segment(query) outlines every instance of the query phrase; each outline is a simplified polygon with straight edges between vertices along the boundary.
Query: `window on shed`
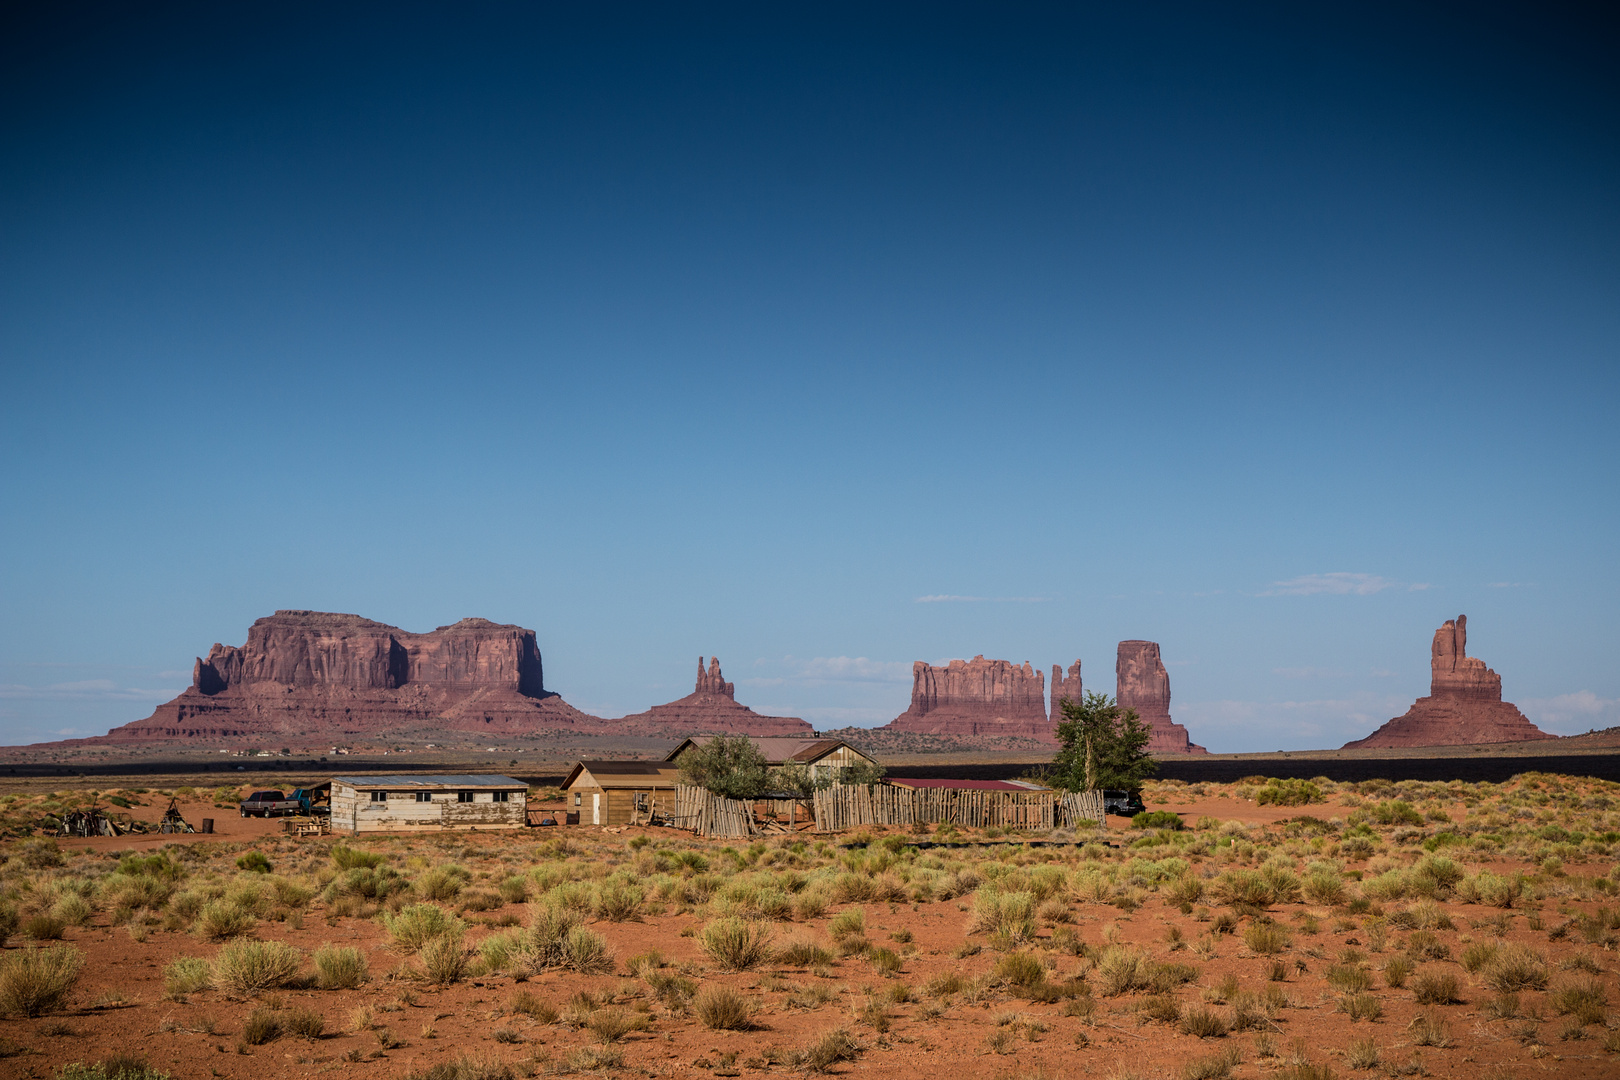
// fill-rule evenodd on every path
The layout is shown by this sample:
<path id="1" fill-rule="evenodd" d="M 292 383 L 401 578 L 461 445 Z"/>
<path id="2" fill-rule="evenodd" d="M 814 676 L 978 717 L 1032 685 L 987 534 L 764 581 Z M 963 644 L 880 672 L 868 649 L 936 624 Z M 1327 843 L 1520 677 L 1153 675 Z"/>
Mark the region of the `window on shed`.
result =
<path id="1" fill-rule="evenodd" d="M 370 794 L 370 801 L 374 803 L 387 802 L 387 791 L 372 791 Z"/>
<path id="2" fill-rule="evenodd" d="M 415 793 L 415 801 L 419 803 L 427 803 L 432 801 L 432 796 L 431 792 L 423 791 L 419 791 Z"/>
<path id="3" fill-rule="evenodd" d="M 457 798 L 458 803 L 470 803 L 474 801 L 474 792 L 468 791 L 458 791 Z"/>
<path id="4" fill-rule="evenodd" d="M 577 791 L 574 794 L 574 804 L 576 807 L 582 805 L 582 793 Z"/>
<path id="5" fill-rule="evenodd" d="M 509 801 L 510 792 L 504 791 L 497 791 L 492 793 L 493 802 L 504 803 Z"/>

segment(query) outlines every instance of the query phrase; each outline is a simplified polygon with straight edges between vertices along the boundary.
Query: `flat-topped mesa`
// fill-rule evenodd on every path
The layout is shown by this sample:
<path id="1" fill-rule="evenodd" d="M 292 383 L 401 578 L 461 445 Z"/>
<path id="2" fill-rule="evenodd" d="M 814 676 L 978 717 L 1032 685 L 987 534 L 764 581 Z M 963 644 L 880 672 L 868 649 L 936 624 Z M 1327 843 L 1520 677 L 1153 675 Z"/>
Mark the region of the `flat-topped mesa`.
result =
<path id="1" fill-rule="evenodd" d="M 918 661 L 913 664 L 913 687 L 910 708 L 884 728 L 890 731 L 937 735 L 1022 737 L 1056 742 L 1047 712 L 1045 677 L 1026 661 L 1021 667 L 1004 660 L 987 660 L 980 654 L 970 661 L 954 660 L 941 667 Z"/>
<path id="2" fill-rule="evenodd" d="M 430 730 L 510 734 L 561 728 L 587 728 L 601 723 L 544 689 L 542 660 L 533 630 L 472 617 L 421 635 L 355 615 L 301 610 L 282 610 L 252 623 L 244 646 L 215 645 L 194 663 L 192 687 L 142 720 L 111 730 L 105 740 L 135 742 L 231 738 L 272 738 L 310 743 L 356 736 L 395 734 L 418 725 Z"/>
<path id="3" fill-rule="evenodd" d="M 1143 640 L 1128 640 L 1119 642 L 1116 663 L 1116 702 L 1122 708 L 1133 709 L 1151 729 L 1151 737 L 1147 748 L 1150 755 L 1208 753 L 1205 748 L 1191 742 L 1186 728 L 1172 721 L 1169 710 L 1171 693 L 1168 676 L 1157 643 Z"/>
<path id="4" fill-rule="evenodd" d="M 743 734 L 757 736 L 809 735 L 814 733 L 810 724 L 800 718 L 764 716 L 736 702 L 734 684 L 724 680 L 718 658 L 712 656 L 707 670 L 700 655 L 694 692 L 675 701 L 654 707 L 642 713 L 629 715 L 613 723 L 616 729 L 631 733 L 642 733 L 682 737 L 701 734 Z"/>
<path id="5" fill-rule="evenodd" d="M 1077 705 L 1083 702 L 1083 687 L 1081 677 L 1081 661 L 1078 659 L 1069 667 L 1066 678 L 1063 667 L 1054 663 L 1052 671 L 1049 720 L 1054 726 L 1063 721 L 1061 706 L 1062 699 L 1067 698 Z"/>
<path id="6" fill-rule="evenodd" d="M 1417 699 L 1407 713 L 1391 720 L 1367 737 L 1346 744 L 1345 748 L 1390 748 L 1514 742 L 1556 738 L 1533 725 L 1513 704 L 1502 701 L 1501 677 L 1478 659 L 1466 656 L 1467 618 L 1461 615 L 1436 629 L 1431 646 L 1431 695 Z"/>

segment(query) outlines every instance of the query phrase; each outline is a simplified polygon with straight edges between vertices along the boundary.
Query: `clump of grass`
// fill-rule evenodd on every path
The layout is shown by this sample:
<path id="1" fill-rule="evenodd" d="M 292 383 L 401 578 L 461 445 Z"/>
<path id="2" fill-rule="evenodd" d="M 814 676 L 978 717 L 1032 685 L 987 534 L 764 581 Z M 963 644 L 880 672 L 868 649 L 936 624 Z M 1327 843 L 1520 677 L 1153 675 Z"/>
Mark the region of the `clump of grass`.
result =
<path id="1" fill-rule="evenodd" d="M 1391 988 L 1398 989 L 1403 987 L 1409 977 L 1416 967 L 1408 958 L 1397 956 L 1391 958 L 1385 965 L 1383 972 L 1386 984 Z"/>
<path id="2" fill-rule="evenodd" d="M 1143 957 L 1128 948 L 1120 946 L 1110 946 L 1101 953 L 1097 960 L 1095 973 L 1098 992 L 1107 998 L 1148 987 L 1150 981 L 1147 963 Z"/>
<path id="3" fill-rule="evenodd" d="M 645 1030 L 648 1025 L 647 1017 L 636 1011 L 619 1006 L 612 1006 L 596 1010 L 591 1014 L 585 1026 L 599 1042 L 606 1045 L 616 1042 L 625 1035 L 635 1031 Z"/>
<path id="4" fill-rule="evenodd" d="M 0 1012 L 27 1017 L 39 1016 L 62 1007 L 76 983 L 84 963 L 83 954 L 71 946 L 62 945 L 42 948 L 30 947 L 10 952 L 0 957 Z"/>
<path id="5" fill-rule="evenodd" d="M 1420 974 L 1413 979 L 1412 986 L 1414 998 L 1420 1005 L 1446 1005 L 1461 1002 L 1457 977 L 1449 972 L 1430 971 Z"/>
<path id="6" fill-rule="evenodd" d="M 385 928 L 392 938 L 394 947 L 408 954 L 417 953 L 431 941 L 461 926 L 460 921 L 442 906 L 430 903 L 419 903 L 405 907 L 396 913 L 384 912 L 382 917 Z"/>
<path id="7" fill-rule="evenodd" d="M 508 1007 L 511 1012 L 528 1016 L 542 1024 L 550 1024 L 556 1022 L 559 1014 L 556 1008 L 530 991 L 523 990 L 516 993 L 511 1000 Z"/>
<path id="8" fill-rule="evenodd" d="M 829 965 L 833 962 L 834 957 L 831 951 L 808 940 L 800 938 L 790 942 L 776 952 L 775 961 L 784 966 L 805 968 Z"/>
<path id="9" fill-rule="evenodd" d="M 1422 1046 L 1449 1047 L 1451 1043 L 1448 1025 L 1431 1011 L 1426 1011 L 1414 1017 L 1408 1024 L 1408 1031 L 1414 1045 Z"/>
<path id="10" fill-rule="evenodd" d="M 985 932 L 1013 947 L 1035 939 L 1037 930 L 1035 918 L 1035 899 L 1033 893 L 1023 891 L 999 892 L 986 886 L 976 895 L 968 928 L 969 934 Z"/>
<path id="11" fill-rule="evenodd" d="M 712 983 L 700 990 L 692 1001 L 692 1007 L 699 1020 L 708 1028 L 716 1030 L 749 1030 L 752 1026 L 752 1009 L 748 1000 L 730 986 L 722 983 Z"/>
<path id="12" fill-rule="evenodd" d="M 1352 1069 L 1368 1070 L 1376 1068 L 1380 1061 L 1380 1052 L 1376 1042 L 1370 1037 L 1351 1040 L 1346 1053 L 1346 1064 Z"/>
<path id="13" fill-rule="evenodd" d="M 469 961 L 469 954 L 464 944 L 461 930 L 457 928 L 434 937 L 420 948 L 418 956 L 428 981 L 441 986 L 453 984 L 461 979 L 466 972 Z"/>
<path id="14" fill-rule="evenodd" d="M 257 923 L 256 916 L 236 903 L 222 898 L 207 902 L 201 908 L 193 924 L 193 931 L 205 940 L 215 941 L 240 936 L 249 932 Z"/>
<path id="15" fill-rule="evenodd" d="M 34 942 L 60 940 L 67 925 L 66 921 L 53 913 L 38 913 L 23 919 L 19 928 L 20 935 Z"/>
<path id="16" fill-rule="evenodd" d="M 312 955 L 317 975 L 317 985 L 322 989 L 329 990 L 354 988 L 365 982 L 369 978 L 368 964 L 364 953 L 358 948 L 333 946 L 328 944 L 321 947 Z"/>
<path id="17" fill-rule="evenodd" d="M 1606 990 L 1601 980 L 1591 977 L 1586 977 L 1561 986 L 1549 996 L 1549 1002 L 1559 1014 L 1573 1016 L 1581 1025 L 1605 1023 Z"/>
<path id="18" fill-rule="evenodd" d="M 826 1073 L 837 1063 L 857 1060 L 861 1047 L 844 1028 L 836 1028 L 824 1033 L 806 1047 L 789 1055 L 786 1063 L 816 1074 Z"/>
<path id="19" fill-rule="evenodd" d="M 1355 993 L 1346 995 L 1339 1003 L 1338 1009 L 1348 1015 L 1352 1021 L 1366 1020 L 1375 1021 L 1382 1017 L 1382 1007 L 1377 997 L 1370 993 Z"/>
<path id="20" fill-rule="evenodd" d="M 1261 955 L 1271 955 L 1281 952 L 1291 944 L 1291 937 L 1286 929 L 1277 924 L 1257 921 L 1250 924 L 1245 930 L 1243 935 L 1245 944 L 1251 951 Z"/>
<path id="21" fill-rule="evenodd" d="M 837 914 L 828 924 L 828 934 L 836 941 L 851 937 L 864 936 L 865 929 L 864 908 L 851 908 Z"/>
<path id="22" fill-rule="evenodd" d="M 171 996 L 181 996 L 207 989 L 211 983 L 212 975 L 211 966 L 207 960 L 199 957 L 180 957 L 169 964 L 164 970 L 165 992 Z"/>
<path id="23" fill-rule="evenodd" d="M 253 1010 L 243 1024 L 241 1042 L 249 1046 L 256 1046 L 268 1043 L 279 1037 L 283 1031 L 283 1013 L 279 1010 L 263 1006 Z"/>
<path id="24" fill-rule="evenodd" d="M 1179 1073 L 1180 1080 L 1226 1080 L 1231 1074 L 1232 1069 L 1241 1062 L 1241 1052 L 1236 1046 L 1228 1045 L 1216 1053 L 1192 1060 L 1183 1065 Z"/>
<path id="25" fill-rule="evenodd" d="M 296 975 L 302 963 L 302 954 L 295 948 L 284 943 L 249 940 L 237 940 L 224 945 L 212 963 L 212 983 L 217 989 L 235 993 L 250 994 L 287 985 Z"/>
<path id="26" fill-rule="evenodd" d="M 1225 1020 L 1212 1010 L 1200 1006 L 1184 1011 L 1180 1020 L 1180 1028 L 1183 1033 L 1203 1039 L 1223 1037 L 1228 1034 L 1228 1026 Z"/>
<path id="27" fill-rule="evenodd" d="M 284 1030 L 291 1035 L 312 1040 L 320 1038 L 325 1030 L 325 1020 L 320 1014 L 309 1008 L 300 1006 L 286 1011 L 283 1015 L 282 1021 Z"/>
<path id="28" fill-rule="evenodd" d="M 749 970 L 770 960 L 772 932 L 767 924 L 747 921 L 736 917 L 728 917 L 712 921 L 706 925 L 699 936 L 699 943 L 705 954 L 718 966 L 724 970 L 737 971 Z"/>
<path id="29" fill-rule="evenodd" d="M 1503 993 L 1545 989 L 1548 982 L 1548 970 L 1545 957 L 1527 946 L 1517 943 L 1510 943 L 1495 951 L 1484 964 L 1482 978 L 1487 987 Z"/>

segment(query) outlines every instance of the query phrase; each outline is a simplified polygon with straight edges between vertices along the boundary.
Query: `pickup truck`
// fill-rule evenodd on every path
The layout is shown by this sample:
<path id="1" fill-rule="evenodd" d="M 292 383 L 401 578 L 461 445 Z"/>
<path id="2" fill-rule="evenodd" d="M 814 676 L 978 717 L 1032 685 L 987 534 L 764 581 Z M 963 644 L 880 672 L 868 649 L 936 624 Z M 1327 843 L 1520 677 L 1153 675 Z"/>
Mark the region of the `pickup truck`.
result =
<path id="1" fill-rule="evenodd" d="M 255 791 L 247 799 L 240 802 L 239 811 L 242 817 L 258 816 L 263 817 L 297 814 L 303 811 L 303 804 L 299 799 L 285 798 L 280 790 Z"/>

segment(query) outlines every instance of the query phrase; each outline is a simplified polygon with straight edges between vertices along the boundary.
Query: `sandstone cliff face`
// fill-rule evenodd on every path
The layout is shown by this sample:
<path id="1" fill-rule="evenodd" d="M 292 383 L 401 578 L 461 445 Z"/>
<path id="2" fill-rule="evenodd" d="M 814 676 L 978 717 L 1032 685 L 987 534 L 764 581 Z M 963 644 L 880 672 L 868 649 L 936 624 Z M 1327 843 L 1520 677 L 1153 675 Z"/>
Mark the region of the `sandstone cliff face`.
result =
<path id="1" fill-rule="evenodd" d="M 1345 748 L 1371 747 L 1388 748 L 1510 742 L 1556 738 L 1534 726 L 1513 704 L 1501 701 L 1501 677 L 1480 660 L 1466 656 L 1466 616 L 1461 615 L 1437 628 L 1431 646 L 1431 695 L 1417 699 L 1407 713 L 1390 721 L 1366 738 L 1348 743 Z"/>
<path id="2" fill-rule="evenodd" d="M 930 735 L 1031 737 L 1056 742 L 1047 712 L 1044 675 L 1034 670 L 1027 660 L 1021 667 L 1002 660 L 986 660 L 981 654 L 970 661 L 954 660 L 941 668 L 919 661 L 914 664 L 911 704 L 907 711 L 885 726 L 885 730 Z"/>
<path id="3" fill-rule="evenodd" d="M 134 742 L 229 738 L 295 739 L 304 743 L 388 734 L 423 724 L 445 731 L 514 734 L 557 728 L 594 728 L 604 722 L 578 711 L 544 689 L 541 659 L 533 630 L 471 618 L 426 634 L 416 634 L 354 615 L 285 609 L 253 623 L 243 647 L 216 645 L 194 664 L 193 686 L 146 718 L 108 732 L 107 741 Z"/>
<path id="4" fill-rule="evenodd" d="M 1122 707 L 1135 710 L 1153 731 L 1147 750 L 1153 755 L 1166 754 L 1208 753 L 1204 747 L 1191 743 L 1186 727 L 1173 722 L 1169 713 L 1170 685 L 1157 642 L 1129 640 L 1119 642 L 1116 665 L 1116 701 Z"/>
<path id="5" fill-rule="evenodd" d="M 1066 677 L 1063 668 L 1055 663 L 1052 668 L 1052 675 L 1049 720 L 1053 726 L 1063 721 L 1060 702 L 1066 697 L 1076 704 L 1083 702 L 1083 687 L 1081 677 L 1081 662 L 1078 658 L 1069 668 Z"/>
<path id="6" fill-rule="evenodd" d="M 744 734 L 756 736 L 801 736 L 813 734 L 812 726 L 801 718 L 767 716 L 759 714 L 735 701 L 735 684 L 724 680 L 718 658 L 712 656 L 707 671 L 700 655 L 694 692 L 677 700 L 613 722 L 616 729 L 635 734 L 655 734 L 684 737 L 696 734 Z"/>

